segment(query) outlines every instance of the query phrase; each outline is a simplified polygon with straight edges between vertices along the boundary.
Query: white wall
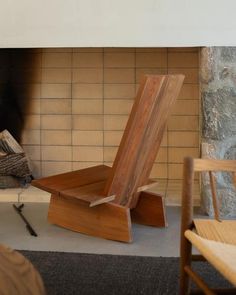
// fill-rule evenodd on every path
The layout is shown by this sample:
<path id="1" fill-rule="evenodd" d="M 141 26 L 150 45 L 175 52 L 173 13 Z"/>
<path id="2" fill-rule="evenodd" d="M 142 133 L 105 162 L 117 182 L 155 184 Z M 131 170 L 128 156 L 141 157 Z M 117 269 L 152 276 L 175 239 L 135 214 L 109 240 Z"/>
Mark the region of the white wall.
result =
<path id="1" fill-rule="evenodd" d="M 222 1 L 218 0 L 1 0 L 0 11 L 0 47 L 91 47 L 110 47 L 115 46 L 119 47 L 170 46 L 236 46 L 236 0 L 230 0 Z"/>

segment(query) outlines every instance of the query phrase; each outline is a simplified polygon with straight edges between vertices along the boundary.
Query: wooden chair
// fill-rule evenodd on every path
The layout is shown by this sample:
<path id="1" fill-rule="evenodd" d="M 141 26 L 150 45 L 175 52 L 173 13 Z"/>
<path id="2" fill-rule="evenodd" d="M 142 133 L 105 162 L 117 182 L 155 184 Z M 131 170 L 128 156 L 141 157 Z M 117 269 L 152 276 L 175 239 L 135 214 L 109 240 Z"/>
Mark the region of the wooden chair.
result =
<path id="1" fill-rule="evenodd" d="M 215 180 L 213 173 L 219 171 L 233 172 L 233 178 L 235 183 L 236 164 L 236 160 L 221 160 L 184 158 L 183 184 L 182 199 L 182 213 L 181 236 L 181 267 L 180 290 L 181 295 L 189 294 L 189 277 L 202 289 L 203 293 L 211 295 L 216 294 L 236 294 L 236 289 L 222 290 L 210 289 L 202 279 L 191 267 L 191 261 L 207 261 L 211 264 L 231 283 L 236 287 L 236 220 L 220 220 L 219 209 Z M 209 173 L 209 180 L 212 193 L 214 213 L 215 213 L 215 219 L 193 219 L 193 196 L 192 196 L 194 176 L 194 172 L 205 172 Z M 192 255 L 192 246 L 194 246 L 202 255 Z M 193 294 L 202 294 L 201 292 Z"/>
<path id="2" fill-rule="evenodd" d="M 153 186 L 153 181 L 148 179 L 161 142 L 169 113 L 180 91 L 184 77 L 180 75 L 166 75 L 160 76 L 146 75 L 141 83 L 112 168 L 102 165 L 49 177 L 33 181 L 33 185 L 52 193 L 48 217 L 49 222 L 76 231 L 104 238 L 128 242 L 132 241 L 131 230 L 131 221 L 154 226 L 166 226 L 163 198 L 159 195 L 144 190 Z"/>

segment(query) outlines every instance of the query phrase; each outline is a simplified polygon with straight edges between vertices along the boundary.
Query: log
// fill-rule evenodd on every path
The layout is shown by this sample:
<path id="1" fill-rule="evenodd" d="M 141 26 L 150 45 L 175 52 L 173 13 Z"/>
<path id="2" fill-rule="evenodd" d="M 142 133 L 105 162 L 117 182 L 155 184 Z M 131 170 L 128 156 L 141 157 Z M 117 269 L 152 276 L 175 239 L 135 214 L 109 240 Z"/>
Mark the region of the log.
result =
<path id="1" fill-rule="evenodd" d="M 20 153 L 16 154 L 9 154 L 0 158 L 0 175 L 10 175 L 18 177 L 26 177 L 31 175 L 31 172 L 29 168 L 27 159 L 24 153 Z"/>
<path id="2" fill-rule="evenodd" d="M 32 174 L 28 164 L 28 160 L 22 148 L 10 133 L 6 130 L 0 132 L 0 188 L 13 187 L 19 187 L 19 178 L 27 178 Z"/>
<path id="3" fill-rule="evenodd" d="M 6 130 L 5 130 L 0 133 L 0 151 L 8 154 L 17 153 L 22 153 L 24 152 L 22 148 L 10 133 Z"/>

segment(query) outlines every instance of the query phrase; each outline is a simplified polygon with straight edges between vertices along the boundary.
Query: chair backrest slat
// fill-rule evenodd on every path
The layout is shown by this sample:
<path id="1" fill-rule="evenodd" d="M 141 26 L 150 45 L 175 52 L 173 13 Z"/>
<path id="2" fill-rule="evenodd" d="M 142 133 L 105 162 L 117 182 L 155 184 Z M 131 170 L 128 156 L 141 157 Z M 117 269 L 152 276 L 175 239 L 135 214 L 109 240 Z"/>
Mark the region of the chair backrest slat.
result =
<path id="1" fill-rule="evenodd" d="M 194 159 L 194 171 L 200 171 L 198 172 L 209 171 L 221 171 L 236 172 L 236 160 L 225 160 L 207 159 Z"/>
<path id="2" fill-rule="evenodd" d="M 215 219 L 219 221 L 220 219 L 219 209 L 220 205 L 218 202 L 216 186 L 215 179 L 213 172 L 229 172 L 233 173 L 233 183 L 236 171 L 236 160 L 212 159 L 199 159 L 201 158 L 194 159 L 187 156 L 184 160 L 183 186 L 182 195 L 182 206 L 183 212 L 182 219 L 182 223 L 185 229 L 190 226 L 192 221 L 193 209 L 192 210 L 193 202 L 193 192 L 194 172 L 201 172 L 205 173 L 205 172 L 209 173 L 210 188 L 212 193 L 213 207 L 215 215 Z"/>
<path id="3" fill-rule="evenodd" d="M 111 174 L 108 180 L 105 190 L 105 195 L 116 195 L 115 203 L 130 207 L 134 207 L 138 197 L 137 191 L 139 187 L 147 184 L 152 167 L 162 140 L 170 110 L 179 94 L 184 79 L 184 75 L 162 75 L 158 76 L 152 75 L 147 75 L 142 81 L 136 98 L 126 127 L 112 169 Z"/>

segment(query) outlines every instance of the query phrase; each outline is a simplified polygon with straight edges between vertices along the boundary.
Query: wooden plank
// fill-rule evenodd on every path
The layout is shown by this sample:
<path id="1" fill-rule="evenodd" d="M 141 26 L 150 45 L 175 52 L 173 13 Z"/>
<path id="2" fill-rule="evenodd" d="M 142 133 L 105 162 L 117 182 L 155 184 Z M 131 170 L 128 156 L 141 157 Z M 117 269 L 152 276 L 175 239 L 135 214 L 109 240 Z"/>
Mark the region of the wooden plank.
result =
<path id="1" fill-rule="evenodd" d="M 236 172 L 236 160 L 225 160 L 207 159 L 194 159 L 194 170 L 197 171 L 221 171 Z"/>
<path id="2" fill-rule="evenodd" d="M 168 225 L 167 224 L 164 205 L 164 201 L 162 196 L 158 194 L 150 192 L 142 192 L 140 195 L 139 200 L 136 207 L 135 208 L 131 210 L 131 218 L 132 222 L 138 223 L 140 224 L 153 226 L 160 227 L 165 227 Z"/>
<path id="3" fill-rule="evenodd" d="M 112 170 L 105 189 L 105 195 L 116 195 L 115 202 L 132 208 L 136 205 L 138 198 L 137 189 L 146 184 L 163 137 L 168 116 L 173 105 L 180 91 L 184 77 L 183 75 L 171 75 L 161 76 L 147 75 L 142 81 L 129 118 L 118 152 L 113 165 Z"/>
<path id="4" fill-rule="evenodd" d="M 113 196 L 103 197 L 97 200 L 90 201 L 90 207 L 95 207 L 93 206 L 101 205 L 101 204 L 109 202 L 114 201 L 116 196 L 115 195 L 111 195 Z M 146 190 L 151 188 L 157 185 L 157 182 L 150 180 L 149 179 L 149 183 L 145 185 L 140 187 L 137 189 L 137 193 L 139 193 Z M 81 199 L 82 198 L 78 197 L 79 198 Z"/>
<path id="5" fill-rule="evenodd" d="M 48 219 L 49 222 L 74 231 L 98 237 L 126 242 L 131 242 L 132 240 L 131 228 L 130 213 L 129 209 L 118 205 L 109 203 L 90 208 L 87 202 L 73 198 L 59 197 L 55 195 L 52 195 L 49 208 Z"/>
<path id="6" fill-rule="evenodd" d="M 110 196 L 106 197 L 105 197 L 94 201 L 89 203 L 91 204 L 88 206 L 93 207 L 94 207 L 102 204 L 110 202 L 115 200 L 115 195 Z"/>
<path id="7" fill-rule="evenodd" d="M 104 187 L 106 182 L 105 181 L 101 181 L 99 182 L 91 183 L 86 185 L 75 187 L 70 189 L 62 190 L 60 193 L 61 196 L 70 197 L 71 197 L 83 200 L 90 203 L 91 202 L 95 201 L 99 198 L 96 197 L 100 195 L 100 199 L 104 197 L 104 195 L 102 195 Z"/>
<path id="8" fill-rule="evenodd" d="M 151 181 L 151 182 L 138 188 L 137 191 L 137 192 L 141 192 L 149 189 L 154 187 L 159 183 L 155 181 Z"/>
<path id="9" fill-rule="evenodd" d="M 53 194 L 60 194 L 60 192 L 78 187 L 92 183 L 102 181 L 107 179 L 111 170 L 111 168 L 107 166 L 103 165 L 92 167 L 79 170 L 65 173 L 44 178 L 32 181 L 32 185 L 49 192 Z"/>
<path id="10" fill-rule="evenodd" d="M 61 191 L 60 196 L 70 197 L 82 200 L 88 202 L 90 207 L 92 207 L 105 203 L 112 201 L 115 199 L 115 195 L 111 196 L 105 197 L 103 193 L 104 188 L 105 184 L 105 181 L 101 181 L 103 182 L 98 182 L 78 187 L 72 188 L 73 189 L 65 190 Z"/>

